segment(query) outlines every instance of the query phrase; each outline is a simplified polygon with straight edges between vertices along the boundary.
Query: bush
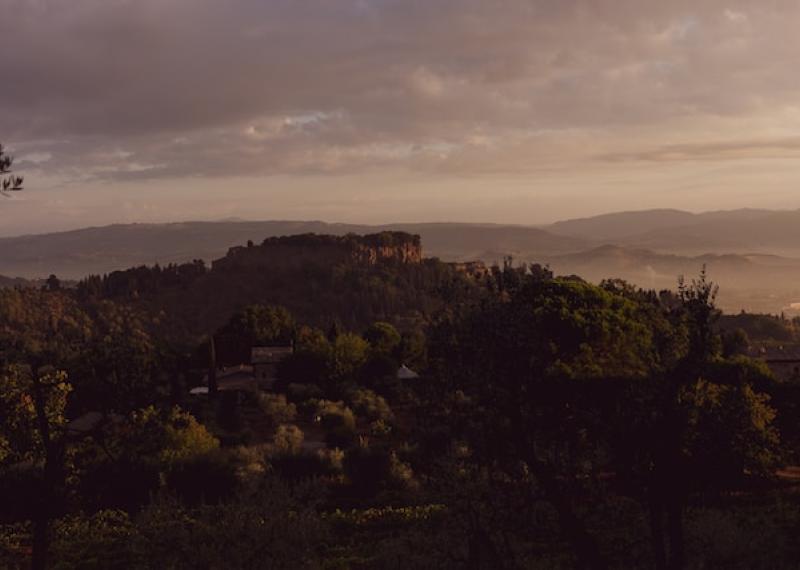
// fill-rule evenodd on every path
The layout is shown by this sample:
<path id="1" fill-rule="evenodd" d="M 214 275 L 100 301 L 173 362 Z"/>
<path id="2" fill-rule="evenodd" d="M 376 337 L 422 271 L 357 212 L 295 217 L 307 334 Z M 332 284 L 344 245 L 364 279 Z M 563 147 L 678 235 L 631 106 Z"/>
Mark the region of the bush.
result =
<path id="1" fill-rule="evenodd" d="M 29 518 L 33 507 L 39 502 L 43 485 L 41 469 L 35 464 L 19 464 L 0 471 L 0 516 L 0 523 L 5 523 L 25 520 Z"/>
<path id="2" fill-rule="evenodd" d="M 392 355 L 398 348 L 401 342 L 401 335 L 393 325 L 385 322 L 376 322 L 369 327 L 364 333 L 364 337 L 368 342 L 372 351 L 377 354 Z"/>
<path id="3" fill-rule="evenodd" d="M 290 383 L 287 388 L 287 396 L 290 401 L 300 403 L 316 398 L 322 398 L 323 392 L 321 388 L 315 384 L 302 384 Z"/>
<path id="4" fill-rule="evenodd" d="M 359 495 L 368 497 L 376 494 L 384 485 L 390 476 L 391 466 L 391 460 L 390 455 L 386 450 L 371 448 L 364 446 L 358 446 L 346 452 L 343 463 L 344 472 L 353 488 Z"/>
<path id="5" fill-rule="evenodd" d="M 325 440 L 329 447 L 334 447 L 345 448 L 351 446 L 354 442 L 356 438 L 356 424 L 355 417 L 352 411 L 341 402 L 333 402 L 324 400 L 317 403 L 317 412 L 315 418 L 322 426 L 326 432 L 326 436 Z"/>
<path id="6" fill-rule="evenodd" d="M 295 404 L 288 402 L 286 396 L 279 394 L 258 393 L 257 400 L 259 406 L 274 427 L 284 424 L 293 422 L 297 414 L 297 409 Z"/>
<path id="7" fill-rule="evenodd" d="M 349 333 L 338 335 L 333 344 L 333 363 L 332 370 L 334 378 L 338 381 L 352 379 L 361 366 L 366 362 L 369 348 L 369 344 L 359 336 Z"/>
<path id="8" fill-rule="evenodd" d="M 377 437 L 386 437 L 390 435 L 392 430 L 392 426 L 380 419 L 375 421 L 370 424 L 370 435 Z"/>
<path id="9" fill-rule="evenodd" d="M 394 419 L 394 414 L 385 399 L 371 390 L 361 389 L 355 392 L 351 398 L 352 406 L 360 416 L 364 416 L 372 421 L 376 421 L 380 420 L 388 424 L 393 423 Z"/>
<path id="10" fill-rule="evenodd" d="M 317 455 L 325 462 L 329 465 L 331 471 L 337 473 L 343 473 L 343 462 L 345 454 L 342 450 L 338 448 L 332 449 L 322 449 L 317 451 Z"/>
<path id="11" fill-rule="evenodd" d="M 337 464 L 336 457 L 322 453 L 302 453 L 298 454 L 278 453 L 270 458 L 270 462 L 276 475 L 288 482 L 294 483 L 316 478 L 333 476 L 341 473 L 341 464 Z"/>
<path id="12" fill-rule="evenodd" d="M 177 407 L 166 410 L 160 410 L 153 406 L 133 412 L 126 421 L 112 425 L 108 443 L 112 450 L 113 455 L 131 461 L 138 460 L 155 462 L 162 468 L 168 468 L 173 463 L 211 452 L 219 447 L 219 442 L 190 414 Z"/>
<path id="13" fill-rule="evenodd" d="M 124 457 L 117 461 L 107 461 L 91 465 L 79 480 L 79 495 L 82 499 L 85 508 L 90 510 L 109 509 L 118 509 L 130 512 L 137 511 L 149 502 L 153 495 L 157 493 L 161 485 L 161 473 L 157 463 L 133 457 Z"/>
<path id="14" fill-rule="evenodd" d="M 322 400 L 317 403 L 316 419 L 322 426 L 325 430 L 332 430 L 338 428 L 342 428 L 355 431 L 356 424 L 355 417 L 351 409 L 344 405 L 342 401 L 333 402 L 326 400 Z"/>
<path id="15" fill-rule="evenodd" d="M 394 490 L 407 489 L 416 486 L 412 470 L 409 465 L 400 461 L 395 452 L 382 447 L 369 447 L 365 445 L 360 445 L 350 450 L 346 453 L 343 464 L 345 474 L 349 480 L 354 491 L 363 496 L 372 496 L 382 490 Z"/>
<path id="16" fill-rule="evenodd" d="M 129 542 L 136 529 L 127 512 L 115 510 L 103 510 L 89 517 L 70 517 L 59 521 L 54 525 L 53 534 L 57 537 L 53 544 L 52 561 L 54 570 L 69 570 L 73 569 L 92 570 L 103 570 L 107 568 L 126 568 L 132 562 Z"/>
<path id="17" fill-rule="evenodd" d="M 171 412 L 166 427 L 166 445 L 161 454 L 162 460 L 168 463 L 179 461 L 201 456 L 218 449 L 220 443 L 192 415 L 175 407 Z"/>
<path id="18" fill-rule="evenodd" d="M 196 506 L 202 504 L 217 504 L 232 497 L 241 485 L 237 475 L 237 466 L 222 452 L 217 452 L 189 459 L 176 464 L 166 478 L 167 488 L 182 502 L 188 505 Z"/>
<path id="19" fill-rule="evenodd" d="M 275 480 L 267 480 L 256 494 L 242 496 L 228 503 L 189 508 L 170 500 L 157 500 L 134 518 L 120 512 L 103 512 L 91 517 L 76 517 L 60 522 L 54 526 L 51 556 L 53 567 L 58 570 L 98 570 L 110 568 L 147 568 L 172 569 L 195 568 L 222 568 L 234 570 L 268 567 L 275 570 L 300 570 L 320 567 L 319 548 L 325 537 L 326 527 L 312 507 L 301 504 L 286 487 Z"/>
<path id="20" fill-rule="evenodd" d="M 267 462 L 265 456 L 265 451 L 271 446 L 262 444 L 253 446 L 241 446 L 231 449 L 226 450 L 231 462 L 235 465 L 236 474 L 242 486 L 256 484 L 261 481 L 267 470 Z"/>
<path id="21" fill-rule="evenodd" d="M 372 387 L 377 387 L 389 384 L 396 379 L 397 372 L 400 365 L 397 360 L 389 355 L 379 353 L 373 354 L 370 358 L 360 370 L 359 379 L 361 384 Z"/>
<path id="22" fill-rule="evenodd" d="M 301 429 L 295 425 L 291 424 L 282 424 L 277 429 L 273 439 L 275 449 L 280 452 L 290 454 L 296 454 L 301 451 L 304 439 L 304 435 Z"/>
<path id="23" fill-rule="evenodd" d="M 348 448 L 355 444 L 357 439 L 357 435 L 355 431 L 346 427 L 341 426 L 331 429 L 326 433 L 325 440 L 327 446 L 333 448 Z"/>

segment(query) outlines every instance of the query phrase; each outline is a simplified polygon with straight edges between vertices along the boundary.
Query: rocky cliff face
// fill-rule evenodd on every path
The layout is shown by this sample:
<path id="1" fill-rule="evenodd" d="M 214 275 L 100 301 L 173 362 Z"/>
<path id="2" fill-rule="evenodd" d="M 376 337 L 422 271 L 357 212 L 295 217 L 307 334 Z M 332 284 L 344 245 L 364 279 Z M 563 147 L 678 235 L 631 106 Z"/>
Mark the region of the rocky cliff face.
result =
<path id="1" fill-rule="evenodd" d="M 353 252 L 353 256 L 356 262 L 373 265 L 383 261 L 392 261 L 407 264 L 420 263 L 422 260 L 422 249 L 420 243 L 407 242 L 394 245 L 384 245 L 380 246 L 368 245 L 358 245 Z"/>
<path id="2" fill-rule="evenodd" d="M 379 234 L 336 236 L 309 234 L 266 239 L 261 245 L 240 246 L 231 248 L 225 257 L 214 261 L 212 265 L 214 270 L 232 270 L 250 268 L 263 268 L 308 265 L 332 265 L 349 262 L 365 265 L 375 265 L 381 263 L 415 264 L 422 262 L 422 250 L 420 237 L 402 232 L 384 232 Z"/>

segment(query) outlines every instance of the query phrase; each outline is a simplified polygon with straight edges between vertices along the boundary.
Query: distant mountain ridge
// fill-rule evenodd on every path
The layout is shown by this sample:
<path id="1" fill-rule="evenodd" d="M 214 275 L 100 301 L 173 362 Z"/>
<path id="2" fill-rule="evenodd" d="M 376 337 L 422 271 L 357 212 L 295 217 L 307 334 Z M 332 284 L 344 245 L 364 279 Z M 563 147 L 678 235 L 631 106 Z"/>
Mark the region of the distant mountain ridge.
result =
<path id="1" fill-rule="evenodd" d="M 592 217 L 573 219 L 557 222 L 545 228 L 552 233 L 595 241 L 612 240 L 617 240 L 652 230 L 692 224 L 697 215 L 685 211 L 670 209 L 660 209 L 635 212 L 622 212 L 605 214 Z"/>
<path id="2" fill-rule="evenodd" d="M 623 278 L 643 287 L 674 287 L 679 274 L 694 275 L 705 265 L 722 287 L 722 300 L 728 311 L 744 308 L 776 312 L 800 300 L 800 211 L 741 210 L 694 213 L 677 210 L 654 210 L 615 213 L 536 226 L 460 223 L 403 223 L 372 226 L 311 221 L 235 221 L 113 225 L 49 234 L 0 238 L 0 274 L 40 280 L 53 273 L 64 279 L 78 279 L 90 274 L 103 274 L 136 266 L 176 263 L 202 259 L 207 263 L 224 257 L 230 248 L 275 237 L 311 233 L 337 236 L 398 231 L 421 236 L 422 255 L 450 261 L 482 260 L 488 263 L 499 262 L 509 254 L 518 262 L 548 263 L 559 274 L 576 274 L 593 281 L 609 278 Z"/>
<path id="3" fill-rule="evenodd" d="M 547 231 L 556 234 L 601 243 L 611 243 L 630 247 L 647 248 L 667 252 L 698 255 L 706 252 L 721 253 L 739 253 L 743 252 L 774 253 L 785 255 L 800 255 L 800 210 L 780 211 L 753 209 L 741 209 L 728 211 L 715 211 L 696 214 L 679 210 L 651 210 L 613 213 L 587 218 L 568 220 L 542 227 Z"/>
<path id="4" fill-rule="evenodd" d="M 492 249 L 506 253 L 532 255 L 575 252 L 590 246 L 585 240 L 555 235 L 534 227 L 449 223 L 393 224 L 377 226 L 346 224 L 332 224 L 316 221 L 266 221 L 262 222 L 184 222 L 180 223 L 113 225 L 49 234 L 34 235 L 0 239 L 0 274 L 28 277 L 45 277 L 52 273 L 64 278 L 80 278 L 90 274 L 102 274 L 139 265 L 167 264 L 202 259 L 207 262 L 223 257 L 229 248 L 252 241 L 258 243 L 269 237 L 310 233 L 337 235 L 379 233 L 385 231 L 401 231 L 421 236 L 425 255 L 451 260 L 482 258 L 484 252 Z"/>
<path id="5" fill-rule="evenodd" d="M 711 216 L 698 219 L 693 224 L 671 228 L 659 228 L 630 238 L 622 243 L 635 243 L 641 246 L 664 251 L 687 252 L 715 251 L 767 253 L 787 256 L 800 256 L 800 210 L 781 212 L 762 212 L 740 217 Z"/>
<path id="6" fill-rule="evenodd" d="M 34 281 L 22 278 L 16 277 L 8 277 L 0 274 L 0 288 L 28 287 L 37 286 L 41 286 L 44 282 L 40 280 Z"/>

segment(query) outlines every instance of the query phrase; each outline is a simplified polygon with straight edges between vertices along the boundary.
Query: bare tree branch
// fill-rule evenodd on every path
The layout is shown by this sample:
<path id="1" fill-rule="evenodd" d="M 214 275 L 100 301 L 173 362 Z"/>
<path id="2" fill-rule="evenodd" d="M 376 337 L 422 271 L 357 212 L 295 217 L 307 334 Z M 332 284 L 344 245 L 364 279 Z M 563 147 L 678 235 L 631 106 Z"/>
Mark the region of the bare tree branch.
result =
<path id="1" fill-rule="evenodd" d="M 22 191 L 23 187 L 23 177 L 13 175 L 11 168 L 13 161 L 13 157 L 9 155 L 5 152 L 4 147 L 0 143 L 0 193 L 4 196 L 8 197 L 10 192 Z"/>

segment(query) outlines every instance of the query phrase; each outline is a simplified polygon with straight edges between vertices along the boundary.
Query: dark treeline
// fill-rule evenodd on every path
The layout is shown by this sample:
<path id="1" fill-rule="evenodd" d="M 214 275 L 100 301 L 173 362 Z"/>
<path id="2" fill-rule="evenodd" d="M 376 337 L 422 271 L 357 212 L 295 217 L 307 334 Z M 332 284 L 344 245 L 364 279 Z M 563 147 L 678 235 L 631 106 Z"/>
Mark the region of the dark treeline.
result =
<path id="1" fill-rule="evenodd" d="M 435 259 L 422 259 L 418 237 L 392 231 L 372 236 L 325 236 L 311 235 L 269 238 L 261 245 L 233 248 L 227 257 L 215 261 L 211 269 L 199 260 L 186 264 L 148 267 L 144 266 L 85 279 L 77 285 L 77 296 L 84 301 L 110 300 L 134 306 L 159 320 L 161 327 L 158 335 L 175 343 L 190 345 L 220 326 L 234 313 L 251 304 L 267 302 L 284 306 L 305 323 L 326 327 L 334 321 L 351 328 L 363 327 L 376 320 L 401 317 L 420 319 L 437 311 L 451 297 L 472 286 L 450 266 Z M 385 248 L 375 259 L 366 259 L 362 251 Z M 332 255 L 330 247 L 343 251 L 343 255 Z M 408 250 L 420 256 L 408 259 Z M 397 257 L 391 257 L 393 251 L 398 251 Z"/>
<path id="2" fill-rule="evenodd" d="M 81 297 L 102 298 L 128 298 L 140 295 L 153 295 L 165 289 L 178 288 L 186 288 L 207 273 L 207 269 L 203 260 L 195 260 L 194 262 L 181 264 L 170 264 L 166 266 L 142 266 L 123 271 L 113 272 L 105 276 L 91 276 L 79 282 L 77 287 Z"/>
<path id="3" fill-rule="evenodd" d="M 502 265 L 477 278 L 436 261 L 353 263 L 303 257 L 303 263 L 253 267 L 227 272 L 201 264 L 135 269 L 83 281 L 76 290 L 57 287 L 0 291 L 0 566 L 48 568 L 445 568 L 484 569 L 575 568 L 791 568 L 799 556 L 800 504 L 785 473 L 796 453 L 799 392 L 794 380 L 777 379 L 763 363 L 748 358 L 738 330 L 755 331 L 742 317 L 721 316 L 714 305 L 716 290 L 704 274 L 670 292 L 644 291 L 613 279 L 596 287 L 576 277 L 557 278 L 544 267 Z M 235 390 L 225 381 L 247 369 L 252 346 L 294 347 L 277 365 L 270 388 Z M 194 394 L 212 380 L 219 390 Z"/>

